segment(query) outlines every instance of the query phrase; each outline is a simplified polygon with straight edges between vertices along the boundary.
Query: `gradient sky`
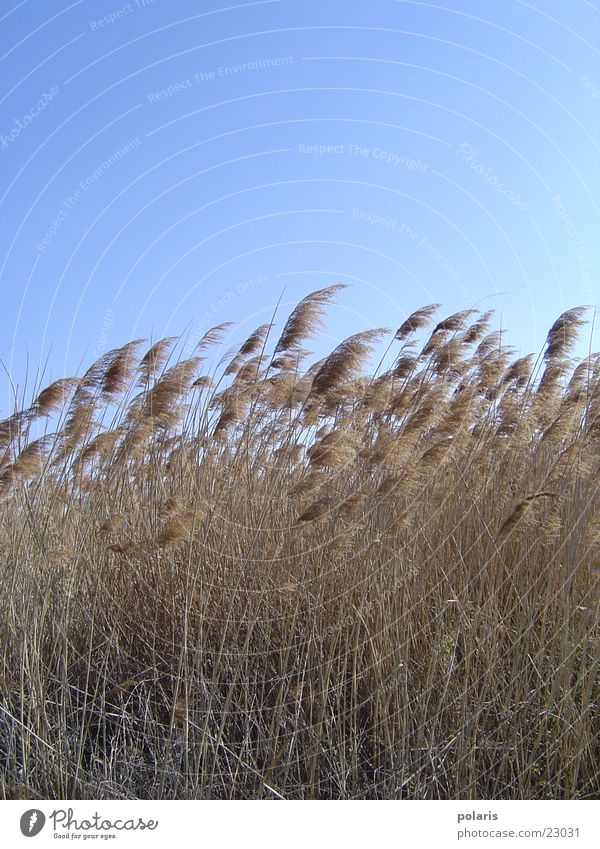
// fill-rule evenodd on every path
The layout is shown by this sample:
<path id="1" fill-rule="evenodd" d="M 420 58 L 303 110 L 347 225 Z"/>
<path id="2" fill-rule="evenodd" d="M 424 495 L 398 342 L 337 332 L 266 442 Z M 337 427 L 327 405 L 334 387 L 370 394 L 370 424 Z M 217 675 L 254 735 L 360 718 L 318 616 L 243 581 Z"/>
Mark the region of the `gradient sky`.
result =
<path id="1" fill-rule="evenodd" d="M 400 0 L 361 2 L 274 0 L 238 4 L 200 0 L 104 0 L 0 2 L 0 287 L 0 359 L 19 387 L 44 367 L 44 382 L 84 369 L 100 354 L 131 339 L 188 334 L 188 349 L 211 324 L 234 321 L 227 345 L 241 341 L 281 303 L 281 319 L 309 291 L 338 281 L 352 284 L 329 311 L 325 335 L 329 348 L 351 333 L 382 324 L 395 330 L 412 310 L 436 300 L 444 314 L 471 307 L 497 310 L 496 326 L 507 327 L 506 341 L 523 353 L 540 350 L 553 319 L 568 306 L 598 303 L 599 231 L 600 4 L 596 1 L 447 0 L 441 4 Z M 0 373 L 0 414 L 12 408 L 8 377 Z"/>

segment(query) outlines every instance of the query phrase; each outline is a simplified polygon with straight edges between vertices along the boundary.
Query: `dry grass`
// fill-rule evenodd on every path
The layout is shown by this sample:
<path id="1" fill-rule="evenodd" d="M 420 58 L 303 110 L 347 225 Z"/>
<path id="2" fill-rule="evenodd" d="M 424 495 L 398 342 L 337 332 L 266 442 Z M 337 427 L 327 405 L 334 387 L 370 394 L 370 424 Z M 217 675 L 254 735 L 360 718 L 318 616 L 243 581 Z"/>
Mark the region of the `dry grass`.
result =
<path id="1" fill-rule="evenodd" d="M 489 325 L 492 317 L 465 311 L 438 322 L 419 348 L 414 336 L 432 323 L 436 305 L 421 309 L 390 334 L 394 363 L 370 375 L 364 364 L 383 331 L 362 332 L 342 342 L 328 357 L 304 369 L 304 341 L 312 337 L 339 285 L 311 294 L 295 309 L 278 339 L 265 324 L 215 370 L 200 353 L 221 339 L 226 324 L 209 331 L 190 360 L 171 362 L 175 339 L 163 339 L 142 356 L 137 341 L 104 355 L 82 378 L 55 382 L 0 424 L 0 662 L 0 793 L 6 798 L 597 798 L 599 789 L 598 562 L 600 543 L 600 355 L 576 364 L 568 359 L 583 313 L 572 309 L 555 322 L 536 373 L 531 357 L 515 359 Z"/>

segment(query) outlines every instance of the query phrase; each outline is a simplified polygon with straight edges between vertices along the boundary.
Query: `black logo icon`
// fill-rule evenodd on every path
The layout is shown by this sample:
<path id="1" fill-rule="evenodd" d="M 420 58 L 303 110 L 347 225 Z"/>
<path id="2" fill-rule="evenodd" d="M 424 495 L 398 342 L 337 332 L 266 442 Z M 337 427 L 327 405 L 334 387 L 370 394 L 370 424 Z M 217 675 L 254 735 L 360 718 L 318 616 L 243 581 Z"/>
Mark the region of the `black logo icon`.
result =
<path id="1" fill-rule="evenodd" d="M 20 828 L 23 835 L 28 837 L 32 837 L 38 835 L 44 827 L 46 818 L 43 812 L 38 809 L 30 809 L 21 815 L 20 824 Z"/>

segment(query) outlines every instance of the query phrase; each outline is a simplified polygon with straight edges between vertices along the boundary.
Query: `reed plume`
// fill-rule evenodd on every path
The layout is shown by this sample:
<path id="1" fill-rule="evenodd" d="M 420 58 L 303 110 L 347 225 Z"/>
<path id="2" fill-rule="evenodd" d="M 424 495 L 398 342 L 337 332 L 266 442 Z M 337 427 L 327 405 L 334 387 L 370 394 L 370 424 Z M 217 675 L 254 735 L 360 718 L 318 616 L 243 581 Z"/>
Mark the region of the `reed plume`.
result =
<path id="1" fill-rule="evenodd" d="M 436 303 L 432 303 L 421 308 L 411 314 L 401 325 L 398 329 L 395 335 L 395 339 L 399 341 L 403 341 L 417 331 L 427 326 L 435 312 L 439 309 L 441 305 Z"/>
<path id="2" fill-rule="evenodd" d="M 571 349 L 577 338 L 580 327 L 584 324 L 583 316 L 588 308 L 583 306 L 579 306 L 568 310 L 561 314 L 549 330 L 546 342 L 546 349 L 544 353 L 545 360 L 561 359 L 565 357 Z"/>
<path id="3" fill-rule="evenodd" d="M 166 337 L 153 344 L 142 358 L 139 365 L 139 385 L 146 386 L 154 380 L 155 380 L 167 361 L 173 346 L 177 341 L 177 337 Z"/>
<path id="4" fill-rule="evenodd" d="M 31 411 L 34 416 L 48 416 L 62 409 L 72 391 L 78 384 L 77 378 L 63 378 L 55 381 L 47 387 L 37 396 L 32 405 Z"/>
<path id="5" fill-rule="evenodd" d="M 374 346 L 388 330 L 383 328 L 359 332 L 349 337 L 340 343 L 325 360 L 315 375 L 312 383 L 311 394 L 318 396 L 329 395 L 351 378 L 356 376 L 368 355 L 372 352 Z"/>
<path id="6" fill-rule="evenodd" d="M 274 350 L 275 355 L 285 352 L 298 350 L 304 341 L 316 334 L 322 324 L 322 316 L 324 307 L 330 303 L 338 292 L 347 287 L 343 284 L 334 284 L 334 285 L 315 291 L 306 296 L 295 308 L 288 319 Z"/>

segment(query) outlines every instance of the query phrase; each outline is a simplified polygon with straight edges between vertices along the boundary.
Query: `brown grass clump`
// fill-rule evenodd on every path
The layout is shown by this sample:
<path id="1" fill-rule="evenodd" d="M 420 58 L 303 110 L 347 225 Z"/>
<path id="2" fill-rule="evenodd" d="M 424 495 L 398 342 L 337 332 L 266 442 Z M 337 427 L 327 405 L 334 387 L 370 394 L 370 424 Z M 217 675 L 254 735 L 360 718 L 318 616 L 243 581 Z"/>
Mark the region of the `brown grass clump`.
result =
<path id="1" fill-rule="evenodd" d="M 337 285 L 310 294 L 293 310 L 278 338 L 266 323 L 220 360 L 203 354 L 222 341 L 229 324 L 209 329 L 187 358 L 177 359 L 178 339 L 162 339 L 141 356 L 137 339 L 101 356 L 79 379 L 57 380 L 0 423 L 0 647 L 0 791 L 4 798 L 155 798 L 590 799 L 599 796 L 599 611 L 600 359 L 570 360 L 584 310 L 567 310 L 550 329 L 543 357 L 515 356 L 492 325 L 493 314 L 463 310 L 430 326 L 439 305 L 427 305 L 398 321 L 378 368 L 370 372 L 370 355 L 387 334 L 382 330 L 357 332 L 313 363 L 303 345 L 321 326 L 324 309 L 342 287 Z"/>
<path id="2" fill-rule="evenodd" d="M 517 502 L 509 516 L 502 525 L 498 534 L 498 543 L 507 538 L 517 525 L 521 524 L 530 513 L 535 501 L 540 498 L 551 498 L 555 497 L 556 493 L 550 492 L 539 492 L 521 499 Z"/>
<path id="3" fill-rule="evenodd" d="M 169 517 L 157 539 L 157 544 L 162 547 L 175 545 L 190 538 L 194 529 L 202 519 L 208 507 L 207 501 L 196 502 L 193 507 L 178 509 L 171 508 Z"/>

